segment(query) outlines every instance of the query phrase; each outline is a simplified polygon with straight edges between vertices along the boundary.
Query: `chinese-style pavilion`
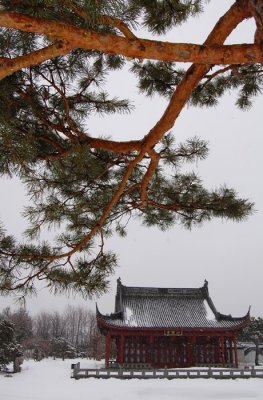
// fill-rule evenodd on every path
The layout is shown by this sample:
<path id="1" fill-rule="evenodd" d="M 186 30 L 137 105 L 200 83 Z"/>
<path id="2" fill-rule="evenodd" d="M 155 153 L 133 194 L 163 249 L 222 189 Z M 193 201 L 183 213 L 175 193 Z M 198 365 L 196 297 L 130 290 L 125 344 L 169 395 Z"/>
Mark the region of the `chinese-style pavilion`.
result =
<path id="1" fill-rule="evenodd" d="M 105 363 L 108 368 L 112 357 L 112 347 L 115 346 L 115 365 L 134 368 L 135 367 L 168 368 L 198 366 L 238 366 L 236 339 L 236 333 L 250 322 L 249 312 L 242 318 L 234 318 L 230 315 L 223 315 L 217 311 L 209 295 L 207 280 L 201 288 L 164 288 L 130 287 L 124 286 L 118 278 L 114 313 L 109 315 L 102 315 L 97 308 L 97 320 L 99 329 L 106 336 L 105 357 Z"/>

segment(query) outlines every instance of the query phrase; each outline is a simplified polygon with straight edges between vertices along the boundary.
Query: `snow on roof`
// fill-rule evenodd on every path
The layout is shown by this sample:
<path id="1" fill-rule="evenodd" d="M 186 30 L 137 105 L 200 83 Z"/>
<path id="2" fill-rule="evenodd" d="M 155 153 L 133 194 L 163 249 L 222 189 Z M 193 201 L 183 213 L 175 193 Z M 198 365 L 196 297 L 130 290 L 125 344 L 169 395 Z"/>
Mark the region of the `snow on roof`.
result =
<path id="1" fill-rule="evenodd" d="M 202 288 L 170 288 L 128 287 L 121 284 L 120 279 L 118 281 L 115 308 L 115 312 L 109 316 L 104 316 L 99 313 L 99 318 L 112 327 L 135 328 L 158 328 L 162 329 L 175 328 L 179 329 L 186 328 L 223 329 L 234 328 L 239 326 L 249 319 L 249 314 L 241 318 L 234 318 L 219 313 L 216 309 L 208 293 L 208 285 L 207 280 Z"/>
<path id="2" fill-rule="evenodd" d="M 207 300 L 205 298 L 204 300 L 204 304 L 206 312 L 206 317 L 208 321 L 216 321 L 216 319 L 215 315 L 211 309 L 209 305 Z"/>

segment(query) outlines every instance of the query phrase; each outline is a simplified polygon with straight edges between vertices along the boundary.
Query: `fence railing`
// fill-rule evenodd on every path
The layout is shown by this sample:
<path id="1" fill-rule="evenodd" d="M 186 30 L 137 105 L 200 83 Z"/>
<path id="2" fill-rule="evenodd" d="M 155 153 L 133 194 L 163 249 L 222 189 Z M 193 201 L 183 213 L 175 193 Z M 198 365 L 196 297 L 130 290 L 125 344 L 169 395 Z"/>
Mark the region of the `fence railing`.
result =
<path id="1" fill-rule="evenodd" d="M 263 369 L 259 369 L 252 367 L 248 369 L 234 368 L 225 369 L 221 368 L 204 368 L 200 369 L 196 368 L 172 369 L 121 369 L 123 368 L 115 369 L 108 369 L 104 368 L 98 369 L 90 369 L 80 368 L 80 363 L 71 365 L 73 372 L 72 377 L 76 379 L 87 378 L 99 378 L 106 379 L 110 378 L 127 379 L 137 378 L 138 379 L 183 379 L 188 378 L 192 379 L 197 378 L 232 379 L 243 378 L 263 378 Z"/>

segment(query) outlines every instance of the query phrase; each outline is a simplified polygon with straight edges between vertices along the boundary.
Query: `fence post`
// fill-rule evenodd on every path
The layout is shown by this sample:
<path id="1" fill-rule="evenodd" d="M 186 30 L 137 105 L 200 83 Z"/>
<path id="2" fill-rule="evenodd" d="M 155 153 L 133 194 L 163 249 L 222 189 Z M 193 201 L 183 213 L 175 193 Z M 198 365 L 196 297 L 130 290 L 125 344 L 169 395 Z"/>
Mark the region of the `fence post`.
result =
<path id="1" fill-rule="evenodd" d="M 79 362 L 75 364 L 70 365 L 72 366 L 71 367 L 73 371 L 73 378 L 75 378 L 76 380 L 78 373 L 78 372 L 80 368 L 80 362 Z"/>

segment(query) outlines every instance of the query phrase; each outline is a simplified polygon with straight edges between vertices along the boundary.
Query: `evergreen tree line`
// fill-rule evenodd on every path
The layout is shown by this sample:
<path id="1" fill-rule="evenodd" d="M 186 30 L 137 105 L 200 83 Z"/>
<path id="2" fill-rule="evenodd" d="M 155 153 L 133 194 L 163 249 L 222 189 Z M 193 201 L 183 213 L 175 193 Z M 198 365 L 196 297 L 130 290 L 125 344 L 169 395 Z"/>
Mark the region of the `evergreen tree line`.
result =
<path id="1" fill-rule="evenodd" d="M 46 357 L 63 358 L 61 359 L 80 357 L 94 358 L 98 360 L 102 358 L 104 354 L 104 339 L 97 328 L 96 316 L 94 312 L 85 308 L 81 307 L 68 306 L 64 312 L 53 311 L 51 312 L 40 312 L 32 317 L 27 310 L 23 308 L 13 311 L 9 308 L 5 308 L 0 314 L 0 370 L 6 368 L 6 366 L 16 358 L 23 355 L 24 358 L 32 358 L 38 361 Z"/>
<path id="2" fill-rule="evenodd" d="M 252 316 L 250 324 L 243 329 L 239 334 L 237 339 L 243 342 L 251 342 L 255 344 L 255 365 L 259 365 L 259 357 L 260 351 L 262 355 L 262 349 L 260 349 L 260 345 L 263 344 L 263 320 L 262 316 L 257 318 L 253 317 Z"/>

